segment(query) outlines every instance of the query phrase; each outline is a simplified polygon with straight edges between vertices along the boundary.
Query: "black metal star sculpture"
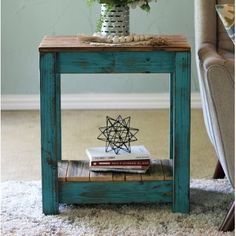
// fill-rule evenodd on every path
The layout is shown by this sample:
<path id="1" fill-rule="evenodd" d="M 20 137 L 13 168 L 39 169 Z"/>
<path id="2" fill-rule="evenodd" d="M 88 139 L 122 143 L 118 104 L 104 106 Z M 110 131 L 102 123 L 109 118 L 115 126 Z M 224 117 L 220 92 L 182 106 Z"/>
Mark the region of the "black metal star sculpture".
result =
<path id="1" fill-rule="evenodd" d="M 140 129 L 132 128 L 130 126 L 130 122 L 131 118 L 129 117 L 124 118 L 124 119 L 119 115 L 116 120 L 108 116 L 106 118 L 106 125 L 105 127 L 101 127 L 98 129 L 102 132 L 101 133 L 97 138 L 98 139 L 106 142 L 106 144 L 105 151 L 108 152 L 113 150 L 116 154 L 119 154 L 120 150 L 123 150 L 129 153 L 131 152 L 131 150 L 130 143 L 138 140 L 135 136 L 139 130 Z"/>

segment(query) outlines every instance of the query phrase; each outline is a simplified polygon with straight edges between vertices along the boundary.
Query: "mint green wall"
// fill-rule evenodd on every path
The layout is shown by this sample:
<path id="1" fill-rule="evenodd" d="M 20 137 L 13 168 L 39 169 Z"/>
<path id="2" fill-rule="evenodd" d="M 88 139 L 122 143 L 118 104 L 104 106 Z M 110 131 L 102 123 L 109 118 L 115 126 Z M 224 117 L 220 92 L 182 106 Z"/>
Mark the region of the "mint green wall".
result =
<path id="1" fill-rule="evenodd" d="M 96 23 L 99 13 L 99 5 L 97 4 L 91 8 L 87 7 L 86 0 L 1 0 L 2 4 L 1 12 L 2 16 L 2 84 L 2 94 L 39 94 L 39 88 L 38 51 L 37 47 L 44 35 L 67 35 L 83 33 L 90 34 L 94 32 Z M 193 1 L 189 0 L 158 0 L 158 3 L 152 3 L 151 13 L 147 14 L 139 9 L 131 10 L 130 27 L 132 33 L 161 34 L 185 34 L 187 37 L 192 47 L 192 54 L 194 54 L 194 38 Z M 121 92 L 130 93 L 140 93 L 167 92 L 168 86 L 167 75 L 127 75 L 101 75 L 97 76 L 93 75 L 63 75 L 62 86 L 63 93 L 91 93 L 95 92 L 108 93 L 117 93 Z M 194 55 L 192 57 L 192 91 L 198 91 L 198 86 L 196 78 Z"/>

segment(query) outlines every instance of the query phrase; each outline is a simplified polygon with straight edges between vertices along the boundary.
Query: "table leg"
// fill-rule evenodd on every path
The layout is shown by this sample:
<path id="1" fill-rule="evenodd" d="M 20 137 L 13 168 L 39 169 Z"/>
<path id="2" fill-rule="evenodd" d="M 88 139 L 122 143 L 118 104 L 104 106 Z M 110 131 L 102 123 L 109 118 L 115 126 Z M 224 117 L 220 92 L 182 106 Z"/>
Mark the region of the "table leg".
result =
<path id="1" fill-rule="evenodd" d="M 61 129 L 60 88 L 60 77 L 57 73 L 56 64 L 56 53 L 42 53 L 40 56 L 40 104 L 41 126 L 41 152 L 42 174 L 42 193 L 43 211 L 46 215 L 49 214 L 58 214 L 58 180 L 57 165 L 57 161 L 61 159 Z"/>
<path id="2" fill-rule="evenodd" d="M 56 138 L 57 140 L 57 146 L 56 144 L 57 149 L 57 153 L 56 158 L 57 156 L 57 161 L 60 161 L 62 159 L 61 148 L 61 75 L 60 73 L 56 73 L 56 79 L 55 83 L 56 89 L 56 98 L 55 96 L 56 104 L 56 122 L 57 128 L 56 126 L 57 132 Z"/>
<path id="3" fill-rule="evenodd" d="M 169 159 L 173 159 L 173 106 L 174 92 L 173 87 L 174 89 L 174 84 L 175 80 L 174 73 L 171 73 L 170 76 L 169 89 L 170 91 L 170 102 L 169 119 L 169 131 L 170 135 L 169 138 Z"/>
<path id="4" fill-rule="evenodd" d="M 174 96 L 173 103 L 173 133 L 174 137 L 173 142 L 173 175 L 174 179 L 173 188 L 173 212 L 189 213 L 189 192 L 190 166 L 190 103 L 191 87 L 190 74 L 190 52 L 177 52 L 176 55 L 176 70 L 173 76 L 174 81 L 173 85 L 173 92 Z"/>

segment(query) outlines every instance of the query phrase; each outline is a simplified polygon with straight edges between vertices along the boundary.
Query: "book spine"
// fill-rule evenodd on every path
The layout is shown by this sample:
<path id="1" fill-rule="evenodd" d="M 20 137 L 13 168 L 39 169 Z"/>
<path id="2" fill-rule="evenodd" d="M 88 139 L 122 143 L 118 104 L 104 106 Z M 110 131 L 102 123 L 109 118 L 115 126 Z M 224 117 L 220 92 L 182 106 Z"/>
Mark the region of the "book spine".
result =
<path id="1" fill-rule="evenodd" d="M 130 169 L 131 170 L 136 170 L 134 169 L 140 170 L 144 170 L 149 168 L 149 166 L 90 166 L 90 168 L 89 166 L 90 170 L 99 170 L 97 169 L 101 170 L 99 169 L 104 170 L 111 170 L 115 169 L 126 170 Z"/>
<path id="2" fill-rule="evenodd" d="M 150 156 L 146 155 L 124 155 L 108 156 L 95 156 L 97 157 L 89 155 L 88 156 L 91 161 L 116 161 L 133 160 L 143 160 L 141 159 L 149 160 L 150 158 Z"/>
<path id="3" fill-rule="evenodd" d="M 149 166 L 150 164 L 150 160 L 124 160 L 122 161 L 91 161 L 90 165 L 93 166 Z"/>
<path id="4" fill-rule="evenodd" d="M 89 170 L 97 172 L 116 172 L 131 173 L 146 173 L 147 169 L 131 169 L 115 168 L 109 169 L 111 168 L 92 168 Z"/>

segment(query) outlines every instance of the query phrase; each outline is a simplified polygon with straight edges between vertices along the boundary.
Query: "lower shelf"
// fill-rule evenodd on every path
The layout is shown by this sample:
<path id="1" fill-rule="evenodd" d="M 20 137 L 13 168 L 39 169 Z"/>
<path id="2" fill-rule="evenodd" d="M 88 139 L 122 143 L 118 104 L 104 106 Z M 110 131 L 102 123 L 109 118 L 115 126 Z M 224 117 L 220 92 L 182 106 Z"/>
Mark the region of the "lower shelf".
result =
<path id="1" fill-rule="evenodd" d="M 74 203 L 80 204 L 117 203 L 128 203 L 133 202 L 137 203 L 144 202 L 164 202 L 169 203 L 173 201 L 173 193 L 172 160 L 152 160 L 152 164 L 148 171 L 144 174 L 122 173 L 97 173 L 89 171 L 89 163 L 85 161 L 63 161 L 58 163 L 58 171 L 59 175 L 58 178 L 59 202 L 71 204 Z"/>
<path id="2" fill-rule="evenodd" d="M 58 180 L 66 182 L 100 182 L 133 181 L 145 181 L 162 180 L 164 181 L 173 179 L 172 160 L 164 160 L 151 160 L 151 166 L 145 174 L 127 173 L 103 172 L 94 172 L 89 170 L 89 161 L 60 161 L 58 164 Z"/>

